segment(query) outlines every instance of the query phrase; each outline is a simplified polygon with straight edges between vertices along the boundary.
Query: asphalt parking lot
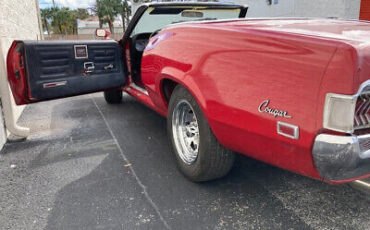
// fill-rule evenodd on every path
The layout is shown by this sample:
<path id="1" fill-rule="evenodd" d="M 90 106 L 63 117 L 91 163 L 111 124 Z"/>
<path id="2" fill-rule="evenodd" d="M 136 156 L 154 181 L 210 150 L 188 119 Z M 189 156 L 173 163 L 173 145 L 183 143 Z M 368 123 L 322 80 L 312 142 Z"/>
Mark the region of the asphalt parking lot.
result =
<path id="1" fill-rule="evenodd" d="M 370 197 L 346 185 L 330 185 L 279 169 L 242 156 L 238 157 L 235 167 L 228 176 L 220 180 L 204 183 L 193 183 L 184 178 L 176 168 L 165 129 L 166 120 L 130 97 L 124 96 L 123 104 L 113 105 L 106 104 L 101 93 L 42 103 L 27 106 L 18 123 L 31 128 L 32 135 L 24 142 L 6 144 L 0 155 L 0 229 L 301 229 L 370 229 Z"/>

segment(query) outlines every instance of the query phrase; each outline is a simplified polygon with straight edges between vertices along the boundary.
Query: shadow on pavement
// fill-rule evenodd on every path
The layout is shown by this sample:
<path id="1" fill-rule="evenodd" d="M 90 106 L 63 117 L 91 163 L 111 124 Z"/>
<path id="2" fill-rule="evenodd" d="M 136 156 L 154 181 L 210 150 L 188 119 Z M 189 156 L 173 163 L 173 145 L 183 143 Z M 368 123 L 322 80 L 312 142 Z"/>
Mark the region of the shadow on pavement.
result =
<path id="1" fill-rule="evenodd" d="M 219 180 L 203 183 L 193 183 L 184 178 L 176 168 L 167 136 L 165 119 L 126 95 L 122 104 L 114 105 L 107 105 L 99 93 L 94 95 L 37 104 L 28 106 L 21 120 L 21 124 L 31 127 L 32 135 L 26 142 L 7 145 L 1 155 L 0 168 L 15 161 L 20 167 L 12 171 L 5 171 L 9 176 L 0 176 L 1 187 L 10 179 L 16 181 L 0 191 L 0 196 L 14 192 L 15 195 L 0 198 L 0 204 L 5 212 L 4 219 L 0 218 L 0 225 L 4 221 L 19 227 L 26 226 L 33 228 L 62 229 L 165 229 L 165 225 L 156 211 L 156 207 L 166 223 L 173 229 L 363 229 L 368 229 L 370 225 L 370 202 L 360 193 L 345 185 L 333 186 L 276 168 L 243 156 L 238 156 L 235 166 L 228 176 Z M 124 159 L 93 101 L 94 100 L 102 112 L 130 165 Z M 143 187 L 138 183 L 138 179 L 146 187 L 147 195 L 143 191 Z M 29 195 L 21 195 L 24 190 L 28 191 Z M 4 209 L 9 204 L 15 204 L 10 208 Z M 130 166 L 138 176 L 133 175 Z"/>

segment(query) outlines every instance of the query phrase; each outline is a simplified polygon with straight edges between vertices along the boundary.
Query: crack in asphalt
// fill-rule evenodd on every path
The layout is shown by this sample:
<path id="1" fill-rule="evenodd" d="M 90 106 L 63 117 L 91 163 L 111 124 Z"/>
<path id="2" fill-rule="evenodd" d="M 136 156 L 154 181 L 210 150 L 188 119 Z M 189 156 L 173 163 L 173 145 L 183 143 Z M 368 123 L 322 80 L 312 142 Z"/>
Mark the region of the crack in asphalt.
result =
<path id="1" fill-rule="evenodd" d="M 166 228 L 170 230 L 171 228 L 162 215 L 158 207 L 154 202 L 150 196 L 147 190 L 147 187 L 145 186 L 137 175 L 133 167 L 129 167 L 130 170 L 136 181 L 143 191 L 143 193 L 147 200 L 155 211 Z M 126 164 L 131 164 L 130 162 L 124 153 L 118 141 L 109 124 L 103 113 L 95 101 L 94 98 L 91 98 L 94 104 L 102 118 L 114 142 L 122 157 Z"/>

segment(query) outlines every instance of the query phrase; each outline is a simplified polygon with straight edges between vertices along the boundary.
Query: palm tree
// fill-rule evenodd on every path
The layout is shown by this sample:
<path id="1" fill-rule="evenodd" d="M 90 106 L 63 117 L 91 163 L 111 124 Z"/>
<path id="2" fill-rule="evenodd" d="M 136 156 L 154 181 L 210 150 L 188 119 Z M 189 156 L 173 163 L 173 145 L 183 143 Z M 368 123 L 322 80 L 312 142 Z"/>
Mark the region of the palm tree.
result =
<path id="1" fill-rule="evenodd" d="M 112 34 L 114 34 L 114 25 L 113 25 L 115 17 L 123 11 L 121 0 L 97 0 L 96 3 L 96 8 L 97 14 L 101 23 L 101 24 L 108 23 L 109 28 Z"/>
<path id="2" fill-rule="evenodd" d="M 63 34 L 67 34 L 71 27 L 71 19 L 72 17 L 69 8 L 65 7 L 61 7 L 63 8 L 50 8 L 54 10 L 54 11 L 52 23 L 54 33 Z"/>
<path id="3" fill-rule="evenodd" d="M 52 12 L 51 8 L 44 8 L 46 9 L 41 9 L 41 13 L 43 28 L 46 30 L 48 35 L 50 35 L 50 26 L 49 21 L 53 16 L 53 10 Z"/>
<path id="4" fill-rule="evenodd" d="M 122 5 L 122 9 L 121 14 L 123 26 L 123 31 L 124 33 L 126 29 L 126 25 L 130 24 L 129 23 L 129 18 L 131 14 L 131 9 L 129 5 L 127 0 L 123 0 Z"/>
<path id="5" fill-rule="evenodd" d="M 79 8 L 75 10 L 71 10 L 67 7 L 57 8 L 59 7 L 51 7 L 53 8 L 43 9 L 41 10 L 41 14 L 44 15 L 43 20 L 43 21 L 46 26 L 49 35 L 50 31 L 49 24 L 49 20 L 51 20 L 51 24 L 53 32 L 56 34 L 77 34 L 77 19 L 86 19 L 89 15 L 87 10 L 85 9 Z"/>
<path id="6" fill-rule="evenodd" d="M 87 9 L 81 8 L 77 8 L 79 9 L 73 10 L 71 12 L 71 16 L 72 32 L 73 34 L 77 34 L 77 20 L 80 19 L 85 19 L 89 17 L 89 13 L 88 13 Z"/>

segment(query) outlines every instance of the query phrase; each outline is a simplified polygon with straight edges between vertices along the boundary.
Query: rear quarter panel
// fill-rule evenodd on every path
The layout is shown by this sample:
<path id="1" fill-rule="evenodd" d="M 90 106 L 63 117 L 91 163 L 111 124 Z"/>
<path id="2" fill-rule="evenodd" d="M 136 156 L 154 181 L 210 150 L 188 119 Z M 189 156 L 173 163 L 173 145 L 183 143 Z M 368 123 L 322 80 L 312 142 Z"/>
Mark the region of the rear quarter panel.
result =
<path id="1" fill-rule="evenodd" d="M 311 148 L 316 134 L 321 128 L 321 123 L 318 123 L 318 99 L 323 76 L 338 44 L 334 42 L 312 37 L 307 37 L 287 35 L 250 29 L 246 30 L 221 29 L 194 25 L 185 25 L 166 29 L 160 32 L 164 38 L 155 44 L 150 44 L 144 54 L 142 62 L 142 80 L 155 104 L 166 111 L 167 105 L 162 94 L 161 83 L 164 78 L 169 78 L 181 84 L 189 90 L 199 103 L 215 135 L 221 144 L 235 151 L 265 162 L 311 177 L 320 178 L 314 166 L 311 153 Z M 299 126 L 299 140 L 294 140 L 277 134 L 277 120 Z M 259 105 L 266 99 L 270 100 L 270 107 L 287 111 L 292 118 L 275 117 L 267 114 L 258 112 Z"/>

